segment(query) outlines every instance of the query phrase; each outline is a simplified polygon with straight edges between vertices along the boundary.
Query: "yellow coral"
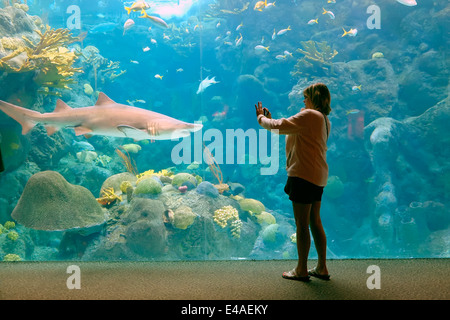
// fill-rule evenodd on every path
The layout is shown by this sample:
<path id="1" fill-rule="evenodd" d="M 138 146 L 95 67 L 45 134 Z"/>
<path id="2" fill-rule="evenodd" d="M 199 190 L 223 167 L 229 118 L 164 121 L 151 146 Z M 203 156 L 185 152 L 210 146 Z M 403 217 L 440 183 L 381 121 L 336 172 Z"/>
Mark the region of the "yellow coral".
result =
<path id="1" fill-rule="evenodd" d="M 111 204 L 117 201 L 121 202 L 122 201 L 122 197 L 115 194 L 114 190 L 111 186 L 111 188 L 102 189 L 101 191 L 101 195 L 102 195 L 100 198 L 96 199 L 101 205 L 105 205 L 106 206 Z"/>
<path id="2" fill-rule="evenodd" d="M 84 72 L 79 68 L 74 68 L 72 65 L 77 57 L 74 53 L 64 47 L 78 39 L 73 37 L 68 29 L 52 29 L 47 25 L 44 34 L 39 30 L 34 30 L 40 37 L 40 41 L 36 44 L 23 35 L 23 40 L 16 38 L 2 38 L 1 43 L 3 48 L 14 51 L 0 59 L 0 69 L 10 72 L 21 72 L 38 71 L 34 81 L 43 88 L 42 93 L 51 94 L 50 88 L 69 89 L 68 84 L 75 82 L 71 77 L 78 72 Z M 62 95 L 57 92 L 52 93 L 59 96 Z M 11 61 L 13 58 L 16 66 Z"/>
<path id="3" fill-rule="evenodd" d="M 220 209 L 216 210 L 214 213 L 214 220 L 217 224 L 223 228 L 225 228 L 226 227 L 229 220 L 233 221 L 235 220 L 239 220 L 239 217 L 238 212 L 235 208 L 230 205 L 226 206 L 225 206 Z"/>
<path id="4" fill-rule="evenodd" d="M 15 254 L 6 254 L 3 259 L 4 262 L 13 262 L 20 261 L 22 260 L 19 255 Z"/>
<path id="5" fill-rule="evenodd" d="M 173 172 L 169 171 L 171 170 L 164 169 L 160 171 L 155 173 L 155 171 L 153 170 L 148 170 L 140 174 L 138 174 L 136 175 L 137 179 L 136 184 L 139 184 L 139 182 L 145 179 L 149 178 L 153 176 L 159 176 L 157 177 L 164 176 L 169 176 L 173 175 Z"/>

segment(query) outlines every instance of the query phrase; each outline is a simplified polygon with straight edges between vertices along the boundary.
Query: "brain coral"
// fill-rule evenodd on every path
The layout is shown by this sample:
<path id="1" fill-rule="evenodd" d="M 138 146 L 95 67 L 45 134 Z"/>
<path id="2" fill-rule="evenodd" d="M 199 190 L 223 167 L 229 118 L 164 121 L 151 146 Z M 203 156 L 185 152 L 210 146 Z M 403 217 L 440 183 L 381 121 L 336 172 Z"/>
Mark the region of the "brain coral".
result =
<path id="1" fill-rule="evenodd" d="M 174 219 L 173 226 L 176 228 L 184 230 L 186 229 L 193 224 L 195 219 L 197 216 L 192 210 L 190 207 L 182 205 L 175 210 L 174 215 Z"/>
<path id="2" fill-rule="evenodd" d="M 192 175 L 188 173 L 179 173 L 174 176 L 173 177 L 172 181 L 172 185 L 176 187 L 179 187 L 184 184 L 182 183 L 189 182 L 194 186 L 197 186 L 197 179 Z"/>
<path id="3" fill-rule="evenodd" d="M 265 210 L 265 206 L 259 201 L 254 199 L 247 198 L 249 199 L 243 199 L 239 201 L 240 206 L 243 211 L 247 211 L 251 213 L 249 214 L 260 214 Z"/>
<path id="4" fill-rule="evenodd" d="M 82 228 L 102 224 L 106 219 L 105 215 L 101 207 L 89 190 L 81 186 L 73 185 L 66 181 L 62 175 L 57 172 L 51 171 L 43 171 L 35 174 L 29 179 L 19 200 L 11 215 L 16 221 L 26 227 L 38 230 L 64 230 L 74 228 Z"/>
<path id="5" fill-rule="evenodd" d="M 147 179 L 140 181 L 134 191 L 135 194 L 157 194 L 161 193 L 162 189 L 162 187 L 160 183 L 154 179 L 152 178 L 147 178 Z"/>
<path id="6" fill-rule="evenodd" d="M 271 214 L 265 211 L 264 211 L 257 215 L 256 214 L 257 222 L 260 224 L 275 224 L 276 222 L 276 221 L 275 217 Z"/>

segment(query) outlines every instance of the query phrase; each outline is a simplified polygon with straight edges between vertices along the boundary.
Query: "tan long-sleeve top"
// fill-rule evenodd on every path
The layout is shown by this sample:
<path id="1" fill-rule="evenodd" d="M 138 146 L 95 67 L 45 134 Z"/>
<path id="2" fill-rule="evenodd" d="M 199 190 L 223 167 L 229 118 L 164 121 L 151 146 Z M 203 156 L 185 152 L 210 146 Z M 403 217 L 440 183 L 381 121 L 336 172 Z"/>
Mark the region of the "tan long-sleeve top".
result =
<path id="1" fill-rule="evenodd" d="M 260 114 L 257 119 L 260 125 L 267 130 L 279 130 L 279 134 L 286 135 L 286 168 L 288 176 L 298 177 L 319 186 L 326 186 L 328 175 L 328 166 L 326 161 L 327 139 L 331 125 L 327 117 L 317 110 L 311 109 L 302 109 L 300 112 L 288 118 L 274 119 L 270 119 Z M 326 126 L 325 121 L 327 121 L 328 131 Z"/>

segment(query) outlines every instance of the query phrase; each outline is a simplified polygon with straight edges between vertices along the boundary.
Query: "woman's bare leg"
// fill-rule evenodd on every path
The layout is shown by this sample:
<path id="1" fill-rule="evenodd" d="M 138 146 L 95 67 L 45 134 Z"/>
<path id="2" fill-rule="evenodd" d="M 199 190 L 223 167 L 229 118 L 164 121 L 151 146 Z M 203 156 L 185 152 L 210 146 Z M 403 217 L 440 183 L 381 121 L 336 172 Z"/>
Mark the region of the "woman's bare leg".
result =
<path id="1" fill-rule="evenodd" d="M 321 202 L 312 202 L 310 217 L 310 222 L 309 220 L 312 235 L 313 235 L 315 247 L 318 254 L 318 263 L 316 267 L 316 272 L 322 275 L 327 275 L 328 273 L 326 262 L 326 250 L 327 244 L 326 235 L 323 228 L 320 216 L 320 212 Z"/>
<path id="2" fill-rule="evenodd" d="M 311 204 L 305 204 L 297 203 L 293 202 L 293 208 L 296 225 L 298 260 L 298 264 L 295 270 L 297 276 L 303 277 L 308 275 L 307 263 L 311 240 L 310 235 L 309 229 L 310 219 Z"/>

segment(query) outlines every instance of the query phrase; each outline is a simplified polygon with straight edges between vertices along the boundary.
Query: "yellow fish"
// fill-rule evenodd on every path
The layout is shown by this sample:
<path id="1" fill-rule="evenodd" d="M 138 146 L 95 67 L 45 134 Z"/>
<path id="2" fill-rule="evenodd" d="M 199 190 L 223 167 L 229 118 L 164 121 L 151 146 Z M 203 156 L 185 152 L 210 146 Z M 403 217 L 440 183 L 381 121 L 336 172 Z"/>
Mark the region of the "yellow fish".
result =
<path id="1" fill-rule="evenodd" d="M 129 15 L 131 11 L 140 11 L 145 10 L 149 8 L 150 8 L 150 6 L 147 2 L 143 1 L 136 1 L 129 7 L 124 7 L 124 8 L 127 12 L 128 16 Z"/>
<path id="2" fill-rule="evenodd" d="M 259 1 L 255 4 L 254 9 L 255 10 L 262 11 L 267 5 L 267 0 L 263 1 Z"/>

